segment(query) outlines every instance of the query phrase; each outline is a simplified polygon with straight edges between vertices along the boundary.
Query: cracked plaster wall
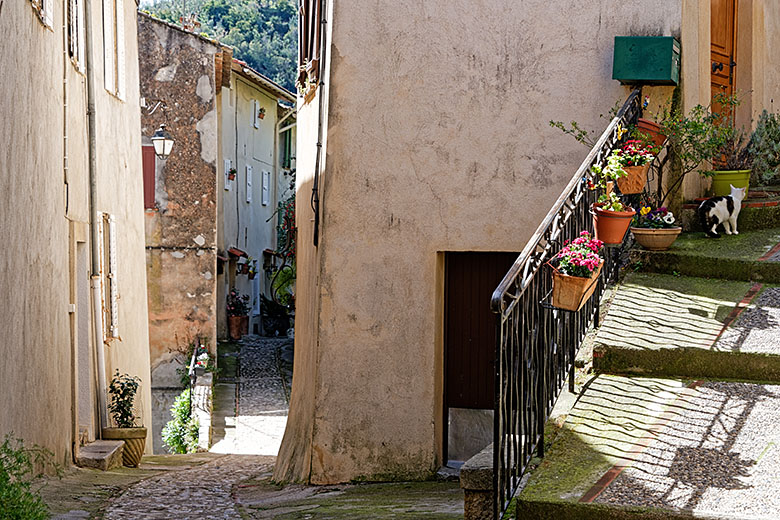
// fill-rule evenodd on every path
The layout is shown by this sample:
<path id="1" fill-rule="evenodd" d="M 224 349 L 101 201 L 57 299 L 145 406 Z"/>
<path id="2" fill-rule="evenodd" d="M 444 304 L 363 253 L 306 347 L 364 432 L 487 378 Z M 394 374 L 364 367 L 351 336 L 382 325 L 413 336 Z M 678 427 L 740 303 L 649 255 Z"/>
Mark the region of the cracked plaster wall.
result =
<path id="1" fill-rule="evenodd" d="M 212 354 L 216 354 L 216 260 L 218 128 L 215 77 L 215 57 L 217 46 L 197 36 L 166 25 L 145 16 L 139 16 L 141 94 L 151 108 L 161 101 L 165 104 L 152 114 L 147 110 L 142 111 L 142 134 L 149 136 L 164 121 L 175 140 L 171 156 L 156 169 L 156 210 L 146 210 L 146 234 L 150 346 L 153 384 L 159 388 L 179 385 L 175 369 L 180 366 L 180 351 L 197 336 L 206 339 Z"/>

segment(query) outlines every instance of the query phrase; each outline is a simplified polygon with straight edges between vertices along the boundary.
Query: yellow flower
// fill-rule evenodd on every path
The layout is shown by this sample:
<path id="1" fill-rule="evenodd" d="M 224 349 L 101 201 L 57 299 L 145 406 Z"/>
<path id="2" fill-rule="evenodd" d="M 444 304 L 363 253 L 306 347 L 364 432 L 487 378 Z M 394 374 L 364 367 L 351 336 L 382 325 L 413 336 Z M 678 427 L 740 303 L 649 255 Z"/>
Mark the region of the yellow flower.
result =
<path id="1" fill-rule="evenodd" d="M 648 206 L 646 207 L 642 207 L 641 210 L 641 215 L 644 216 L 648 214 L 651 210 L 652 209 Z"/>
<path id="2" fill-rule="evenodd" d="M 627 128 L 623 128 L 619 123 L 617 133 L 617 137 L 618 139 L 622 139 L 623 135 L 629 130 Z"/>

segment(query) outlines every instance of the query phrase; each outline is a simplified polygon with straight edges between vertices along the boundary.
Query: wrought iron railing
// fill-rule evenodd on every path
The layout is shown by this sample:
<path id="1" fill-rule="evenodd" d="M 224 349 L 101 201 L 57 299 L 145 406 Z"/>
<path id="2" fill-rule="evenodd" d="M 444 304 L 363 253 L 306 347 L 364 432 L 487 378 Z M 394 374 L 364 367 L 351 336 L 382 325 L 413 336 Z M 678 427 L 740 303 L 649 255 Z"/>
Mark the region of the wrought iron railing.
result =
<path id="1" fill-rule="evenodd" d="M 534 454 L 543 455 L 544 443 L 544 426 L 568 376 L 570 392 L 574 390 L 574 358 L 592 321 L 597 320 L 599 303 L 606 284 L 616 279 L 626 238 L 621 246 L 606 248 L 605 261 L 596 290 L 586 305 L 578 313 L 552 308 L 547 301 L 551 290 L 551 274 L 544 265 L 563 245 L 564 241 L 573 240 L 583 230 L 593 231 L 591 208 L 597 197 L 596 191 L 588 188 L 589 182 L 595 181 L 591 168 L 595 165 L 604 166 L 608 155 L 623 141 L 623 130 L 635 123 L 641 112 L 641 89 L 635 89 L 601 136 L 548 213 L 492 296 L 491 307 L 497 315 L 496 384 L 494 427 L 494 486 L 495 494 L 494 517 L 501 518 L 517 490 L 522 476 Z"/>

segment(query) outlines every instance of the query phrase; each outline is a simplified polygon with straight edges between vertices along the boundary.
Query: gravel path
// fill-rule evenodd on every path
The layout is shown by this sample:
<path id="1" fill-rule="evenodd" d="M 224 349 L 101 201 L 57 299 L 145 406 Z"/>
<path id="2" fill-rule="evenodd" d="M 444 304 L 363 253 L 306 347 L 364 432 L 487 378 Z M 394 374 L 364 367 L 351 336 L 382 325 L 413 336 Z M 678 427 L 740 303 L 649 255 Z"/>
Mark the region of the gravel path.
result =
<path id="1" fill-rule="evenodd" d="M 637 456 L 632 466 L 621 473 L 594 502 L 624 506 L 645 506 L 687 510 L 702 515 L 735 518 L 776 518 L 780 507 L 780 481 L 776 478 L 780 471 L 780 386 L 774 386 L 739 383 L 706 382 L 692 396 L 673 403 L 674 417 L 655 438 L 644 452 Z"/>
<path id="2" fill-rule="evenodd" d="M 172 471 L 137 483 L 112 502 L 105 514 L 105 520 L 159 519 L 164 520 L 179 518 L 217 519 L 236 519 L 241 517 L 236 508 L 231 494 L 233 486 L 242 481 L 270 470 L 274 462 L 274 457 L 245 456 L 224 456 L 198 467 L 177 471 Z"/>
<path id="3" fill-rule="evenodd" d="M 712 349 L 719 350 L 749 352 L 773 354 L 780 354 L 780 288 L 766 288 L 751 305 L 742 312 L 734 324 L 725 331 Z"/>

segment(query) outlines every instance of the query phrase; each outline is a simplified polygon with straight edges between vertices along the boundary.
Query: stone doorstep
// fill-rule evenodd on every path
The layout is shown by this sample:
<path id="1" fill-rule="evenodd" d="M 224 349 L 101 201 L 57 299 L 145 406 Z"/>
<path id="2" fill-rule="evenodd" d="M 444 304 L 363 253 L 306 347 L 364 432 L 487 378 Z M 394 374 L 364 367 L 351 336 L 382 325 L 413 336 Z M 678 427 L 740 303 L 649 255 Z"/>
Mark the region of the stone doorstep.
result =
<path id="1" fill-rule="evenodd" d="M 81 467 L 98 469 L 104 471 L 121 466 L 124 441 L 102 440 L 97 440 L 77 449 L 76 464 Z"/>
<path id="2" fill-rule="evenodd" d="M 464 463 L 460 470 L 460 486 L 464 491 L 464 520 L 488 520 L 492 518 L 494 497 L 493 490 L 493 445 L 492 443 Z"/>

